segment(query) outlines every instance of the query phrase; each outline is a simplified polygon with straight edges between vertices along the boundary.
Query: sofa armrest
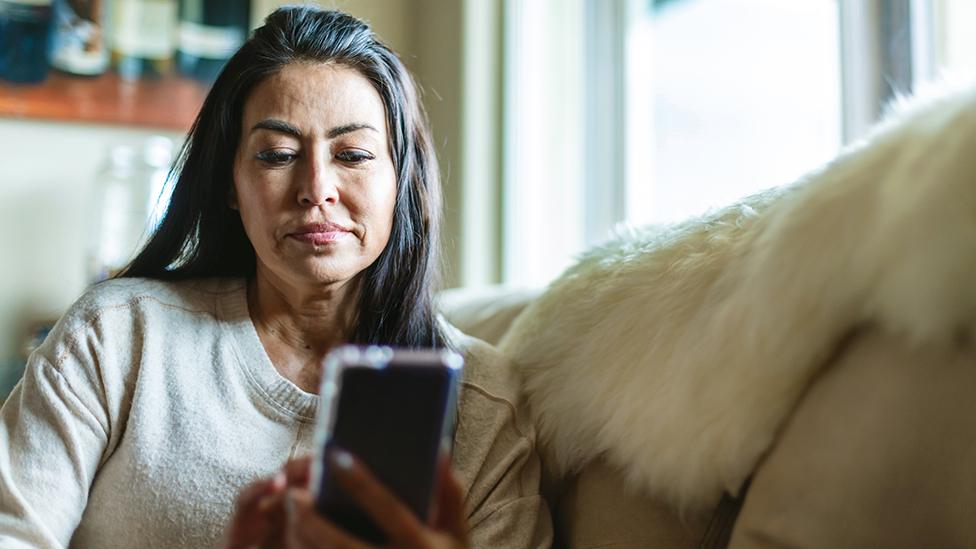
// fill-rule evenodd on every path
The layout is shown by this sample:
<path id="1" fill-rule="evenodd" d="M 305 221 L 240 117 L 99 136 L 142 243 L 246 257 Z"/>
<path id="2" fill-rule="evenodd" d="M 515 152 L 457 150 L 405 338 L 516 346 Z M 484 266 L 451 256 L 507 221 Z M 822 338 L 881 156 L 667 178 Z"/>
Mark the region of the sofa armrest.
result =
<path id="1" fill-rule="evenodd" d="M 976 547 L 976 523 L 971 519 L 976 508 L 976 383 L 976 352 L 970 347 L 946 348 L 932 347 L 912 348 L 896 337 L 867 332 L 851 341 L 812 385 L 783 429 L 777 443 L 757 469 L 734 530 L 731 548 L 784 547 Z"/>
<path id="2" fill-rule="evenodd" d="M 478 288 L 456 288 L 440 292 L 437 297 L 438 307 L 440 311 L 449 322 L 466 334 L 496 346 L 518 315 L 541 293 L 543 289 L 533 289 L 525 288 L 519 289 L 502 286 L 489 286 Z"/>

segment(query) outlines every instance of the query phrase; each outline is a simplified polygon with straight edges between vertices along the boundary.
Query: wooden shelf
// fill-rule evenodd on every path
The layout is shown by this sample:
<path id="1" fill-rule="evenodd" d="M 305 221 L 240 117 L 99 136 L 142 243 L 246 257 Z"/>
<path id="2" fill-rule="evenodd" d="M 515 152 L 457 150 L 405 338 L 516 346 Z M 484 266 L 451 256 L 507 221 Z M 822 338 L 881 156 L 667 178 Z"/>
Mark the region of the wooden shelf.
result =
<path id="1" fill-rule="evenodd" d="M 207 92 L 207 86 L 194 80 L 173 76 L 153 80 L 127 81 L 110 72 L 97 77 L 78 77 L 52 72 L 43 83 L 28 85 L 0 82 L 0 116 L 80 122 L 104 123 L 187 131 L 192 124 Z"/>

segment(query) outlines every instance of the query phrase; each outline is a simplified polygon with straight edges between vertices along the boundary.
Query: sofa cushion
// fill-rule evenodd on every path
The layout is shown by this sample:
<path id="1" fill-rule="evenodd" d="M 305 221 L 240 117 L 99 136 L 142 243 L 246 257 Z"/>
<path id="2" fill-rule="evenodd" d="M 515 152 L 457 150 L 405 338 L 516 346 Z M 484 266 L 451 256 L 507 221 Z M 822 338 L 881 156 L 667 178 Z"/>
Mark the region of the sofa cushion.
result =
<path id="1" fill-rule="evenodd" d="M 869 333 L 854 340 L 823 375 L 813 384 L 786 425 L 774 447 L 756 471 L 731 540 L 732 548 L 785 547 L 976 547 L 976 523 L 972 519 L 976 504 L 976 431 L 976 351 L 971 346 L 954 349 L 932 346 L 913 348 L 898 337 Z"/>
<path id="2" fill-rule="evenodd" d="M 633 485 L 628 486 L 619 470 L 598 459 L 588 464 L 576 475 L 566 479 L 565 490 L 554 510 L 554 516 L 560 540 L 567 549 L 691 549 L 699 547 L 709 524 L 712 512 L 680 516 L 671 505 L 642 493 Z"/>

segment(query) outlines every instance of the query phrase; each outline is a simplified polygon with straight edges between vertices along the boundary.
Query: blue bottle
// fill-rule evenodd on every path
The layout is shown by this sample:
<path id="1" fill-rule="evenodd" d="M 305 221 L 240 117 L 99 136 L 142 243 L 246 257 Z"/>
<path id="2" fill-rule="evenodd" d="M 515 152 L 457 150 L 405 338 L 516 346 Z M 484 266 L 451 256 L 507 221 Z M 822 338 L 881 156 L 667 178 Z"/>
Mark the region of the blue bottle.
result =
<path id="1" fill-rule="evenodd" d="M 34 83 L 43 81 L 46 77 L 49 69 L 48 52 L 50 47 L 52 24 L 52 0 L 0 0 L 0 79 L 20 83 Z"/>

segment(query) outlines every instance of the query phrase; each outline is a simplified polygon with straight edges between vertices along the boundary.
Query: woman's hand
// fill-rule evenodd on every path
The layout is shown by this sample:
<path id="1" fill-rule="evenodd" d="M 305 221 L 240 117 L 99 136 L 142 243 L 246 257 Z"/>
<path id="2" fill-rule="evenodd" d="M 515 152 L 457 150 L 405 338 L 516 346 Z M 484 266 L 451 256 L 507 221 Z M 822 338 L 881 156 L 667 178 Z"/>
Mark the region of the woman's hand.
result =
<path id="1" fill-rule="evenodd" d="M 243 489 L 236 500 L 233 516 L 218 547 L 225 549 L 252 549 L 258 547 L 279 547 L 285 519 L 284 511 L 282 503 L 288 483 L 288 479 L 285 472 L 280 472 L 271 478 L 253 482 Z"/>
<path id="2" fill-rule="evenodd" d="M 448 459 L 441 458 L 439 490 L 430 524 L 424 524 L 368 471 L 364 465 L 346 452 L 333 451 L 330 457 L 336 477 L 345 490 L 387 536 L 387 547 L 405 549 L 451 549 L 468 547 L 468 527 L 463 507 L 463 490 L 452 472 Z M 350 535 L 317 513 L 311 494 L 307 488 L 309 460 L 305 458 L 291 463 L 285 468 L 289 486 L 284 497 L 285 518 L 284 533 L 285 546 L 290 549 L 311 548 L 364 549 L 371 545 Z"/>
<path id="3" fill-rule="evenodd" d="M 234 513 L 220 546 L 226 549 L 239 549 L 261 547 L 316 548 L 320 547 L 360 549 L 372 546 L 354 537 L 317 513 L 308 487 L 311 459 L 306 457 L 289 461 L 281 472 L 270 478 L 254 482 L 243 489 L 237 500 Z M 387 547 L 409 549 L 451 549 L 468 547 L 468 527 L 463 507 L 463 490 L 454 476 L 447 458 L 441 458 L 439 490 L 430 524 L 423 524 L 357 461 L 344 451 L 332 454 L 333 470 L 337 479 L 388 538 Z"/>

